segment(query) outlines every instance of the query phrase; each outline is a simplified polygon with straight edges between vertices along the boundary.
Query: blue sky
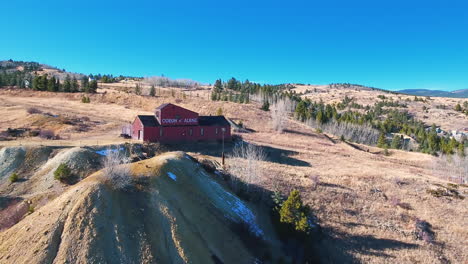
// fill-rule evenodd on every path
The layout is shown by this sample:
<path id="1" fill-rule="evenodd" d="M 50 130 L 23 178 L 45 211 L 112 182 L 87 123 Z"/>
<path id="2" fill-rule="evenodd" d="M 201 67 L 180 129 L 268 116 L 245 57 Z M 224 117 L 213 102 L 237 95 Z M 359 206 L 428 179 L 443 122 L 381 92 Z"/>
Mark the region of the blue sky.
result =
<path id="1" fill-rule="evenodd" d="M 451 90 L 468 88 L 468 1 L 332 1 L 203 1 L 24 1 L 2 1 L 0 5 L 2 25 L 0 41 L 0 59 L 31 60 L 56 66 L 73 72 L 139 76 L 164 75 L 173 78 L 188 78 L 209 83 L 218 78 L 228 79 L 233 76 L 239 79 L 270 83 L 296 82 L 318 84 L 337 82 L 357 83 L 387 89 L 434 89 Z"/>

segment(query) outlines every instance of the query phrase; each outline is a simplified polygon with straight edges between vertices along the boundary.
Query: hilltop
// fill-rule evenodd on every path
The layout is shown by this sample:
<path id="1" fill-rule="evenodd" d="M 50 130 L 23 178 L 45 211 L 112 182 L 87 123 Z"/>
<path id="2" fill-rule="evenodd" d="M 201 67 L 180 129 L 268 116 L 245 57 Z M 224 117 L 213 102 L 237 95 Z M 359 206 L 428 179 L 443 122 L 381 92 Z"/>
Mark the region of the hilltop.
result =
<path id="1" fill-rule="evenodd" d="M 399 90 L 398 93 L 406 94 L 411 95 L 421 96 L 440 97 L 462 98 L 468 98 L 468 89 L 463 89 L 452 91 L 431 90 L 427 89 L 407 89 L 403 90 Z"/>

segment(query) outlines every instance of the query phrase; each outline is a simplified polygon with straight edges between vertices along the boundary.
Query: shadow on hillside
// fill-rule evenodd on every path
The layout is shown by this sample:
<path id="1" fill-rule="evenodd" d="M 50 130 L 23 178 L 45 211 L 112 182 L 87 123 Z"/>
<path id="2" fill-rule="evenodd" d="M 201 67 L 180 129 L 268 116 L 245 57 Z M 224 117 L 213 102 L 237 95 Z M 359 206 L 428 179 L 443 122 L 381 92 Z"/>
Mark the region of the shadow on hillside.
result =
<path id="1" fill-rule="evenodd" d="M 214 142 L 198 142 L 200 143 L 180 144 L 176 144 L 164 145 L 165 150 L 172 151 L 176 151 L 193 152 L 198 153 L 203 155 L 207 155 L 216 157 L 221 158 L 222 152 L 222 143 Z M 311 164 L 307 162 L 291 157 L 292 156 L 298 154 L 298 152 L 267 146 L 258 146 L 263 150 L 266 155 L 266 160 L 272 162 L 286 165 L 295 166 L 310 166 Z M 224 150 L 227 157 L 233 151 L 235 144 L 234 142 L 225 142 L 224 146 Z"/>
<path id="2" fill-rule="evenodd" d="M 318 138 L 320 137 L 316 134 L 307 132 L 298 131 L 289 129 L 284 129 L 283 132 L 288 133 L 299 135 L 314 137 Z"/>
<path id="3" fill-rule="evenodd" d="M 394 254 L 383 253 L 386 250 L 392 250 L 398 255 L 397 251 L 403 249 L 414 249 L 418 247 L 417 244 L 402 242 L 397 240 L 376 238 L 376 237 L 369 235 L 351 235 L 327 228 L 322 229 L 324 235 L 322 240 L 317 243 L 317 252 L 319 252 L 322 263 L 360 263 L 355 256 L 356 254 L 386 258 L 390 263 L 392 258 L 396 258 Z"/>

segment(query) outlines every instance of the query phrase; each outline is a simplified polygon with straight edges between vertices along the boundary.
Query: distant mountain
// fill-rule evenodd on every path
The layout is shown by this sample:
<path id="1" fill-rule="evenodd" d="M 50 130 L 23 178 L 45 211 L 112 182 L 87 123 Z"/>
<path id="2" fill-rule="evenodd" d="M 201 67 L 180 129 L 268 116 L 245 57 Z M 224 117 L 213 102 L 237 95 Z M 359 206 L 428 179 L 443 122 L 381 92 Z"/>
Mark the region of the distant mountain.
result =
<path id="1" fill-rule="evenodd" d="M 452 91 L 433 90 L 425 89 L 406 89 L 404 90 L 400 90 L 396 92 L 406 94 L 420 96 L 424 96 L 441 97 L 464 98 L 468 98 L 468 89 L 464 89 Z"/>

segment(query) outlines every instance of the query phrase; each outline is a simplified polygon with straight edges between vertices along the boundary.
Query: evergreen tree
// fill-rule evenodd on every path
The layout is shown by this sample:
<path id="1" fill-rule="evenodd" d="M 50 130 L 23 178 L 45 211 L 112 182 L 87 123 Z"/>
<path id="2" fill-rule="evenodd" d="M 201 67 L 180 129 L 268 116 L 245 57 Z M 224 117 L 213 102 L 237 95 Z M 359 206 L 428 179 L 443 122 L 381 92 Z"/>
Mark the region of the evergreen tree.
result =
<path id="1" fill-rule="evenodd" d="M 395 149 L 399 149 L 401 148 L 402 140 L 402 136 L 397 135 L 395 134 L 392 140 L 391 144 L 391 148 Z"/>
<path id="2" fill-rule="evenodd" d="M 217 109 L 216 115 L 218 116 L 222 116 L 223 115 L 223 111 L 221 107 Z"/>
<path id="3" fill-rule="evenodd" d="M 84 93 L 88 93 L 90 92 L 89 89 L 89 80 L 87 76 L 83 76 L 81 79 L 81 91 L 86 92 Z"/>
<path id="4" fill-rule="evenodd" d="M 141 88 L 139 84 L 137 83 L 135 86 L 135 94 L 140 95 L 141 95 Z"/>
<path id="5" fill-rule="evenodd" d="M 63 92 L 67 92 L 65 93 L 71 92 L 72 88 L 71 81 L 71 79 L 69 75 L 67 75 L 64 82 L 63 87 Z"/>
<path id="6" fill-rule="evenodd" d="M 261 109 L 261 110 L 265 111 L 269 111 L 269 109 L 270 105 L 268 101 L 265 101 L 262 106 Z"/>
<path id="7" fill-rule="evenodd" d="M 465 157 L 465 148 L 464 144 L 460 143 L 458 146 L 458 155 L 461 157 Z"/>
<path id="8" fill-rule="evenodd" d="M 294 226 L 295 230 L 306 233 L 308 233 L 310 228 L 308 224 L 307 211 L 303 204 L 301 200 L 300 194 L 298 190 L 293 190 L 290 194 L 288 198 L 282 205 L 280 211 L 280 222 L 290 224 Z"/>
<path id="9" fill-rule="evenodd" d="M 48 79 L 47 86 L 47 91 L 52 92 L 54 92 L 55 86 L 55 77 L 51 77 L 53 78 Z"/>
<path id="10" fill-rule="evenodd" d="M 71 92 L 74 93 L 79 91 L 79 87 L 78 80 L 77 81 L 76 77 L 73 77 L 71 85 Z"/>
<path id="11" fill-rule="evenodd" d="M 98 84 L 96 80 L 92 80 L 89 84 L 89 93 L 95 93 L 97 92 Z"/>
<path id="12" fill-rule="evenodd" d="M 58 78 L 57 77 L 56 82 L 54 85 L 54 91 L 56 92 L 60 91 L 60 79 Z"/>
<path id="13" fill-rule="evenodd" d="M 153 85 L 152 84 L 150 90 L 149 95 L 153 97 L 157 94 L 156 93 L 155 86 Z"/>
<path id="14" fill-rule="evenodd" d="M 459 103 L 455 106 L 454 110 L 455 108 L 455 111 L 460 112 L 462 111 L 462 108 L 460 104 Z"/>
<path id="15" fill-rule="evenodd" d="M 388 147 L 386 138 L 385 133 L 381 132 L 378 139 L 377 146 L 381 148 L 385 148 Z"/>
<path id="16" fill-rule="evenodd" d="M 214 87 L 214 91 L 217 93 L 221 93 L 223 90 L 223 85 L 221 79 L 219 79 L 215 81 Z"/>

